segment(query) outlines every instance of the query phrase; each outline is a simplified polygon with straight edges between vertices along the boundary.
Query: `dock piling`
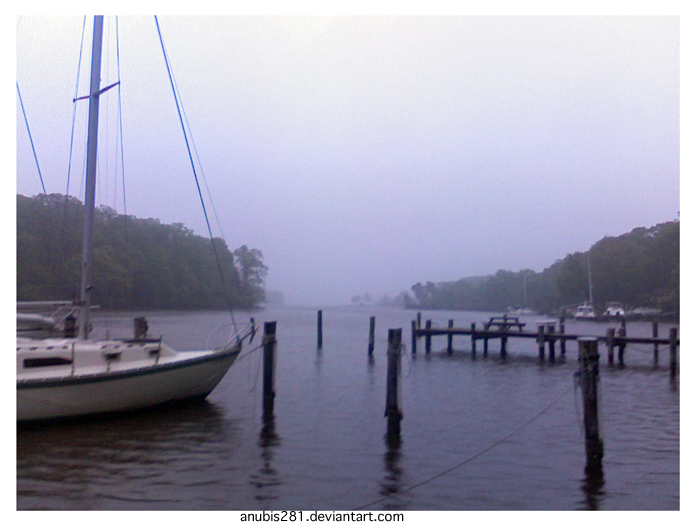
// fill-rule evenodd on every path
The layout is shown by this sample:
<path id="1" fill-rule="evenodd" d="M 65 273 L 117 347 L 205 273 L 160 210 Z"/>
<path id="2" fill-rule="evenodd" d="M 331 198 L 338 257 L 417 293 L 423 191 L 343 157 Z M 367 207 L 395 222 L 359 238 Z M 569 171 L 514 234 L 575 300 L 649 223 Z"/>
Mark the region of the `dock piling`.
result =
<path id="1" fill-rule="evenodd" d="M 659 348 L 659 344 L 654 342 L 653 352 L 654 366 L 658 366 Z M 654 339 L 658 338 L 658 321 L 654 321 L 652 324 L 652 336 Z"/>
<path id="2" fill-rule="evenodd" d="M 270 416 L 274 412 L 275 388 L 276 347 L 277 349 L 276 330 L 276 322 L 267 322 L 264 324 L 263 347 L 263 412 L 264 416 Z"/>
<path id="3" fill-rule="evenodd" d="M 322 349 L 323 343 L 323 311 L 318 309 L 317 318 L 317 347 Z"/>
<path id="4" fill-rule="evenodd" d="M 675 379 L 677 372 L 677 358 L 678 336 L 678 328 L 670 328 L 669 338 L 670 342 L 669 346 L 670 354 L 670 373 L 671 379 Z"/>
<path id="5" fill-rule="evenodd" d="M 615 328 L 608 328 L 606 334 L 606 340 L 608 355 L 608 363 L 610 366 L 614 366 L 614 352 L 615 340 L 614 342 Z"/>
<path id="6" fill-rule="evenodd" d="M 426 333 L 425 338 L 425 350 L 426 354 L 430 354 L 431 352 L 431 337 L 430 333 Z M 426 320 L 425 326 L 426 330 L 430 330 L 432 326 L 432 321 L 430 320 Z"/>
<path id="7" fill-rule="evenodd" d="M 562 316 L 559 323 L 559 332 L 561 336 L 560 343 L 560 354 L 563 359 L 566 352 L 566 338 L 564 337 L 565 333 L 565 318 Z"/>
<path id="8" fill-rule="evenodd" d="M 376 320 L 374 316 L 371 316 L 370 319 L 369 332 L 368 353 L 370 356 L 373 354 L 375 342 L 375 322 Z"/>
<path id="9" fill-rule="evenodd" d="M 412 336 L 411 343 L 412 347 L 411 348 L 411 352 L 414 356 L 417 352 L 417 336 L 416 332 L 417 326 L 417 321 L 412 319 L 411 324 L 412 329 L 411 332 Z"/>
<path id="10" fill-rule="evenodd" d="M 447 351 L 448 355 L 452 355 L 453 351 L 453 336 L 450 332 L 447 337 Z M 448 320 L 448 328 L 451 328 L 450 329 L 454 327 L 454 320 L 449 319 L 451 320 Z"/>
<path id="11" fill-rule="evenodd" d="M 390 329 L 388 337 L 387 366 L 387 383 L 386 400 L 385 417 L 387 417 L 387 436 L 396 439 L 400 434 L 400 424 L 403 416 L 400 407 L 400 363 L 401 341 L 401 329 Z"/>
<path id="12" fill-rule="evenodd" d="M 471 344 L 472 358 L 476 358 L 476 334 L 475 336 L 476 328 L 476 323 L 472 323 L 471 326 Z"/>
<path id="13" fill-rule="evenodd" d="M 550 363 L 555 363 L 555 340 L 552 336 L 549 339 L 549 359 Z M 548 335 L 553 335 L 555 331 L 555 327 L 554 323 L 552 323 L 547 325 L 547 331 Z"/>
<path id="14" fill-rule="evenodd" d="M 620 339 L 618 342 L 618 364 L 620 367 L 624 367 L 624 354 L 626 347 L 626 343 L 623 341 L 626 336 L 626 326 L 624 322 L 618 331 L 618 335 Z"/>
<path id="15" fill-rule="evenodd" d="M 598 400 L 598 362 L 599 358 L 597 338 L 589 337 L 578 338 L 579 349 L 580 371 L 584 413 L 584 423 L 586 444 L 587 468 L 598 470 L 602 469 L 603 445 L 598 418 L 599 409 Z"/>

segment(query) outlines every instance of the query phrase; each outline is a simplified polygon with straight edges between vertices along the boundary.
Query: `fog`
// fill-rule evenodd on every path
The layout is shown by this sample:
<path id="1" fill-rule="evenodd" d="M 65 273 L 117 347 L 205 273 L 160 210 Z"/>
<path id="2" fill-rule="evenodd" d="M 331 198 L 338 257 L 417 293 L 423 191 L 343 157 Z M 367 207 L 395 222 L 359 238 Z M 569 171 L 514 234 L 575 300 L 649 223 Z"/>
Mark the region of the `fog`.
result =
<path id="1" fill-rule="evenodd" d="M 409 289 L 416 282 L 455 280 L 464 277 L 527 268 L 540 271 L 570 253 L 586 250 L 599 239 L 678 218 L 680 207 L 680 46 L 678 17 L 473 17 L 467 16 L 217 17 L 163 16 L 158 19 L 202 167 L 219 221 L 212 219 L 215 235 L 224 237 L 231 250 L 243 244 L 261 250 L 269 270 L 267 288 L 283 292 L 288 304 L 325 305 L 349 303 L 352 296 L 368 293 L 377 298 Z M 152 17 L 119 17 L 119 46 L 127 214 L 183 224 L 200 235 L 208 235 Z M 17 21 L 17 77 L 47 192 L 65 192 L 83 17 L 23 17 Z M 119 96 L 115 88 L 105 95 L 98 201 L 124 214 L 119 150 L 114 143 L 118 121 L 107 109 Z M 34 195 L 43 191 L 17 98 L 17 194 Z M 106 26 L 103 87 L 118 79 L 114 20 Z M 81 197 L 80 172 L 84 159 L 82 144 L 74 153 L 69 193 Z M 78 101 L 76 145 L 84 131 L 88 103 Z M 78 96 L 87 94 L 87 75 L 78 87 Z M 85 47 L 89 47 L 92 24 L 88 20 Z M 84 53 L 83 68 L 89 68 L 89 56 Z"/>

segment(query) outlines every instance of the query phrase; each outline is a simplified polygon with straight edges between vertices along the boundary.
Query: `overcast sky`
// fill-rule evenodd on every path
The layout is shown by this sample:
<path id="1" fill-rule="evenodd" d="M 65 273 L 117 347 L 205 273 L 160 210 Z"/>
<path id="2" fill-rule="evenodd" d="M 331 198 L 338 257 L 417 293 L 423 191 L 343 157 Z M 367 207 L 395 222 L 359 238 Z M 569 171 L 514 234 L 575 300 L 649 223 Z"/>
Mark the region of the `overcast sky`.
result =
<path id="1" fill-rule="evenodd" d="M 269 269 L 268 289 L 283 291 L 289 304 L 323 305 L 348 303 L 354 294 L 395 294 L 418 282 L 451 280 L 503 270 L 543 269 L 570 253 L 586 250 L 599 239 L 678 218 L 680 209 L 679 136 L 679 18 L 673 17 L 162 17 L 158 19 L 222 231 L 214 221 L 215 235 L 223 235 L 231 250 L 243 244 L 262 250 Z M 203 236 L 206 229 L 152 17 L 119 17 L 119 29 L 127 214 L 181 223 Z M 17 24 L 17 75 L 47 191 L 65 192 L 73 108 L 83 17 L 22 17 Z M 104 109 L 103 142 L 111 141 L 100 155 L 100 201 L 124 213 L 114 143 L 117 116 Z M 17 131 L 17 193 L 33 196 L 42 190 L 18 102 Z M 113 19 L 106 30 L 103 86 L 117 80 L 115 31 Z M 74 150 L 70 192 L 81 197 L 80 172 L 85 148 Z M 82 141 L 87 103 L 79 102 L 76 142 Z M 115 105 L 116 89 L 102 105 Z M 77 94 L 87 94 L 87 76 Z"/>

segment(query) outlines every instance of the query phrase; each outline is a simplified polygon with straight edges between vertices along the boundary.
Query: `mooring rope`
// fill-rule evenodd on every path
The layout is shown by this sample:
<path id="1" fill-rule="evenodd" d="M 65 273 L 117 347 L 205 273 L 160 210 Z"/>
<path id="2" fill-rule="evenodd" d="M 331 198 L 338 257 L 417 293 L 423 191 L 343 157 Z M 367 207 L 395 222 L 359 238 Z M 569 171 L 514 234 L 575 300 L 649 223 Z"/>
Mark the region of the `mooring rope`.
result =
<path id="1" fill-rule="evenodd" d="M 379 503 L 386 500 L 391 499 L 434 481 L 454 471 L 496 447 L 533 422 L 554 406 L 560 400 L 574 388 L 573 385 L 568 388 L 548 405 L 533 416 L 528 420 L 514 430 L 480 451 L 454 466 L 433 476 L 386 497 L 381 498 L 369 503 L 352 510 L 361 510 Z"/>

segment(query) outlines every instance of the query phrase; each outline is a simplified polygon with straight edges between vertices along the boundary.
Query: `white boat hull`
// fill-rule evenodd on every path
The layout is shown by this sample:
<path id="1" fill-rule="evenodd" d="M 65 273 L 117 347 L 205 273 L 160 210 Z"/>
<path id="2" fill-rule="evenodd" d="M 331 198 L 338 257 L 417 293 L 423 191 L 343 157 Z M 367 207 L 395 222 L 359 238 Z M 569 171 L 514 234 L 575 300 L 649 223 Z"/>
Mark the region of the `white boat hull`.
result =
<path id="1" fill-rule="evenodd" d="M 176 359 L 165 359 L 160 363 L 129 369 L 105 370 L 97 373 L 79 374 L 75 373 L 51 377 L 17 379 L 17 422 L 29 422 L 100 414 L 145 408 L 188 399 L 206 397 L 218 384 L 232 365 L 240 352 L 239 347 L 225 351 L 189 352 L 179 353 Z"/>

